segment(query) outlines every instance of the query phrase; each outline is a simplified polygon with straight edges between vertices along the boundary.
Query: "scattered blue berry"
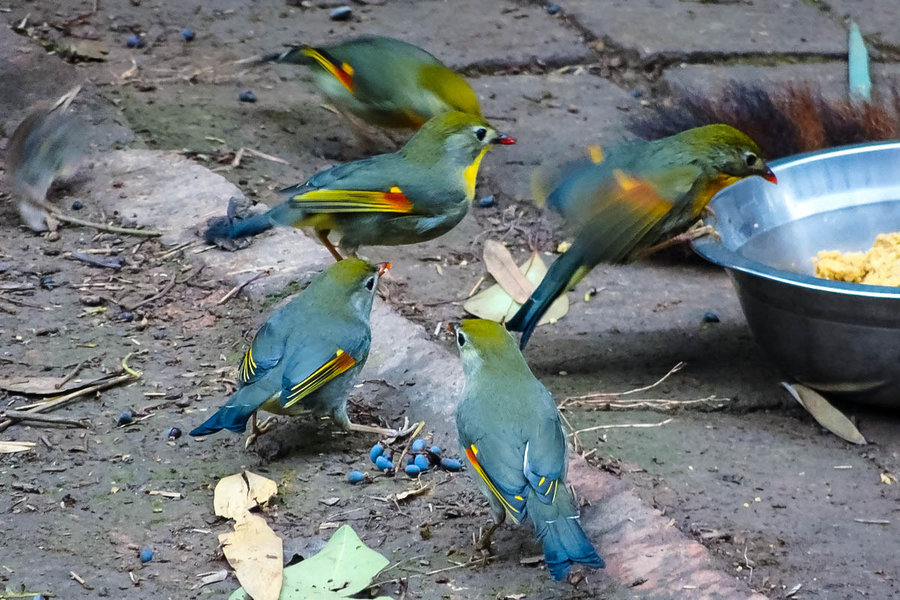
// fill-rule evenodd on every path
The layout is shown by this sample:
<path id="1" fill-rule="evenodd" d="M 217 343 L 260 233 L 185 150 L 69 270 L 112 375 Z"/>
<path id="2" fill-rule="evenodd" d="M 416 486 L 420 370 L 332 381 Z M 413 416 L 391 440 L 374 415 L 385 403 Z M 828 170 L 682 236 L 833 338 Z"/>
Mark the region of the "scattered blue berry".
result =
<path id="1" fill-rule="evenodd" d="M 152 561 L 154 557 L 154 551 L 150 548 L 143 548 L 140 553 L 140 559 L 142 563 L 146 563 Z"/>
<path id="2" fill-rule="evenodd" d="M 131 312 L 127 311 L 123 311 L 120 315 L 121 319 L 126 322 L 130 322 L 134 320 L 134 314 Z"/>
<path id="3" fill-rule="evenodd" d="M 421 473 L 421 469 L 417 466 L 413 464 L 414 465 L 407 465 L 405 469 L 405 473 L 411 477 L 415 477 Z"/>
<path id="4" fill-rule="evenodd" d="M 407 458 L 407 466 L 410 465 L 415 464 L 415 457 L 410 456 L 410 457 Z"/>
<path id="5" fill-rule="evenodd" d="M 552 15 L 556 15 L 560 10 L 560 6 L 556 4 L 551 2 L 546 5 L 546 10 L 548 14 Z"/>
<path id="6" fill-rule="evenodd" d="M 127 40 L 125 45 L 129 48 L 141 48 L 144 46 L 144 42 L 143 38 L 133 33 Z"/>
<path id="7" fill-rule="evenodd" d="M 174 440 L 180 438 L 183 432 L 177 427 L 171 427 L 167 432 L 167 439 Z"/>
<path id="8" fill-rule="evenodd" d="M 357 470 L 355 470 L 348 473 L 347 479 L 350 484 L 357 484 L 362 482 L 365 478 L 365 474 Z"/>
<path id="9" fill-rule="evenodd" d="M 33 596 L 32 600 L 46 600 L 46 598 L 42 595 L 40 594 Z"/>
<path id="10" fill-rule="evenodd" d="M 258 100 L 255 95 L 252 91 L 248 90 L 243 92 L 239 95 L 239 100 L 242 102 L 254 103 Z"/>
<path id="11" fill-rule="evenodd" d="M 133 421 L 133 413 L 129 410 L 121 412 L 117 419 L 117 425 L 121 426 L 129 424 Z"/>
<path id="12" fill-rule="evenodd" d="M 381 455 L 376 459 L 375 464 L 378 469 L 383 470 L 389 470 L 393 468 L 391 460 L 385 455 Z"/>
<path id="13" fill-rule="evenodd" d="M 716 313 L 712 312 L 706 312 L 703 316 L 702 321 L 705 323 L 719 323 L 720 319 Z"/>
<path id="14" fill-rule="evenodd" d="M 75 200 L 77 201 L 74 201 L 71 207 L 71 209 L 76 211 L 81 210 L 85 207 L 81 201 Z"/>
<path id="15" fill-rule="evenodd" d="M 641 90 L 635 88 L 630 90 L 629 93 L 630 96 L 637 99 L 637 98 L 641 98 L 643 94 Z"/>
<path id="16" fill-rule="evenodd" d="M 441 448 L 439 446 L 435 445 L 429 449 L 430 453 L 438 457 L 440 457 L 442 452 Z"/>
<path id="17" fill-rule="evenodd" d="M 414 464 L 422 471 L 426 471 L 430 467 L 430 463 L 427 457 L 422 454 L 420 454 L 415 457 Z"/>
<path id="18" fill-rule="evenodd" d="M 495 203 L 495 199 L 493 195 L 488 195 L 490 196 L 485 196 L 479 199 L 478 203 L 479 207 L 484 208 L 488 208 L 494 206 Z"/>
<path id="19" fill-rule="evenodd" d="M 369 456 L 372 463 L 376 462 L 377 458 L 383 454 L 384 450 L 383 446 L 379 443 L 377 443 L 370 449 Z"/>
<path id="20" fill-rule="evenodd" d="M 331 11 L 330 15 L 330 19 L 334 21 L 345 21 L 349 20 L 352 16 L 352 10 L 349 6 L 343 5 L 345 6 L 340 6 Z"/>
<path id="21" fill-rule="evenodd" d="M 419 438 L 419 439 L 414 440 L 411 446 L 411 450 L 414 452 L 420 452 L 424 450 L 426 446 L 426 443 L 424 439 Z"/>
<path id="22" fill-rule="evenodd" d="M 442 458 L 440 462 L 441 467 L 449 471 L 457 471 L 461 470 L 461 464 L 458 459 L 448 458 Z"/>
<path id="23" fill-rule="evenodd" d="M 189 28 L 184 28 L 181 32 L 182 38 L 187 42 L 192 42 L 195 38 L 195 33 Z"/>

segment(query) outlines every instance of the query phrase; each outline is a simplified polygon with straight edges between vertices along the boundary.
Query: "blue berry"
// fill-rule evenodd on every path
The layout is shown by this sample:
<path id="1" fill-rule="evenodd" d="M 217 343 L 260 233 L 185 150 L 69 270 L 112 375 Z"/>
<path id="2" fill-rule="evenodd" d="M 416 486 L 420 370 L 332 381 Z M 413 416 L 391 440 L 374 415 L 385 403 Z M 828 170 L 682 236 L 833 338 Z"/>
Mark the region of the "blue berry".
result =
<path id="1" fill-rule="evenodd" d="M 560 6 L 552 2 L 546 5 L 546 10 L 549 15 L 556 15 L 560 10 Z"/>
<path id="2" fill-rule="evenodd" d="M 142 563 L 146 563 L 152 561 L 154 557 L 154 551 L 150 548 L 143 548 L 140 553 L 140 559 Z"/>
<path id="3" fill-rule="evenodd" d="M 195 38 L 195 33 L 189 28 L 184 28 L 181 32 L 182 38 L 187 42 L 192 42 Z"/>
<path id="4" fill-rule="evenodd" d="M 84 206 L 82 202 L 77 200 L 75 201 L 74 201 L 71 208 L 76 211 L 81 210 L 85 207 Z"/>
<path id="5" fill-rule="evenodd" d="M 419 467 L 413 464 L 414 465 L 407 465 L 405 469 L 405 473 L 410 476 L 414 477 L 420 474 L 421 470 Z"/>
<path id="6" fill-rule="evenodd" d="M 415 464 L 415 458 L 411 456 L 407 458 L 407 466 L 410 465 Z"/>
<path id="7" fill-rule="evenodd" d="M 117 419 L 117 425 L 121 426 L 129 424 L 133 421 L 133 414 L 130 410 L 126 410 L 119 415 Z"/>
<path id="8" fill-rule="evenodd" d="M 239 100 L 242 102 L 254 103 L 258 100 L 255 95 L 252 91 L 248 90 L 243 92 L 239 95 Z"/>
<path id="9" fill-rule="evenodd" d="M 42 595 L 40 594 L 33 596 L 32 600 L 46 600 L 46 598 Z"/>
<path id="10" fill-rule="evenodd" d="M 348 473 L 347 479 L 350 484 L 357 484 L 362 482 L 365 478 L 365 474 L 357 470 L 355 470 Z"/>
<path id="11" fill-rule="evenodd" d="M 440 462 L 441 467 L 449 471 L 461 471 L 461 464 L 459 460 L 451 458 L 442 458 Z"/>
<path id="12" fill-rule="evenodd" d="M 167 432 L 167 439 L 174 440 L 180 438 L 183 432 L 177 427 L 171 427 Z"/>
<path id="13" fill-rule="evenodd" d="M 702 321 L 705 323 L 719 323 L 720 319 L 716 313 L 712 312 L 706 312 L 703 316 Z"/>
<path id="14" fill-rule="evenodd" d="M 389 470 L 393 468 L 392 463 L 388 457 L 383 454 L 376 459 L 375 464 L 378 469 L 383 470 Z"/>
<path id="15" fill-rule="evenodd" d="M 348 6 L 341 6 L 334 9 L 330 14 L 330 19 L 334 21 L 345 21 L 349 20 L 352 16 L 352 9 Z"/>
<path id="16" fill-rule="evenodd" d="M 424 439 L 419 438 L 419 439 L 414 440 L 411 446 L 411 450 L 414 452 L 420 452 L 424 450 L 426 446 L 426 443 Z"/>
<path id="17" fill-rule="evenodd" d="M 415 457 L 414 464 L 422 471 L 426 471 L 430 467 L 430 463 L 427 457 L 422 454 L 420 454 Z"/>
<path id="18" fill-rule="evenodd" d="M 435 445 L 429 449 L 430 453 L 438 457 L 440 457 L 442 452 L 441 448 L 439 446 Z"/>
<path id="19" fill-rule="evenodd" d="M 142 48 L 144 45 L 144 40 L 139 36 L 133 33 L 127 40 L 125 45 L 129 48 Z"/>
<path id="20" fill-rule="evenodd" d="M 134 314 L 131 312 L 125 311 L 120 314 L 121 319 L 126 322 L 130 322 L 134 320 Z"/>
<path id="21" fill-rule="evenodd" d="M 384 450 L 383 446 L 379 443 L 377 443 L 370 449 L 369 456 L 372 463 L 376 462 L 377 458 L 383 454 Z"/>
<path id="22" fill-rule="evenodd" d="M 488 208 L 494 206 L 495 202 L 495 199 L 493 195 L 491 195 L 480 198 L 478 202 L 479 207 L 484 208 Z"/>

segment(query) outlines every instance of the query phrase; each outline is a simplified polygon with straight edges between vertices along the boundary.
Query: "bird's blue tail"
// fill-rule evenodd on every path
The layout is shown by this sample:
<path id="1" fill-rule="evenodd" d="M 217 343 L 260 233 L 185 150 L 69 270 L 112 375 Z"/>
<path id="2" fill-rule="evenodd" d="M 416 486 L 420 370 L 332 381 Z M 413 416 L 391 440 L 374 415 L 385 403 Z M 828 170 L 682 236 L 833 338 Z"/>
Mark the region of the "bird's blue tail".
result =
<path id="1" fill-rule="evenodd" d="M 289 225 L 303 217 L 302 211 L 292 208 L 285 203 L 273 207 L 264 213 L 257 214 L 245 219 L 239 219 L 228 216 L 214 218 L 209 221 L 207 230 L 204 234 L 205 240 L 209 243 L 213 243 L 217 240 L 242 238 L 259 234 L 278 225 Z"/>
<path id="2" fill-rule="evenodd" d="M 534 524 L 537 537 L 542 541 L 546 564 L 553 578 L 557 580 L 563 579 L 573 563 L 580 563 L 592 568 L 604 568 L 605 564 L 582 529 L 568 491 L 564 486 L 559 486 L 555 500 L 551 503 L 544 504 L 532 492 L 527 501 L 527 510 Z"/>
<path id="3" fill-rule="evenodd" d="M 580 253 L 573 246 L 552 264 L 540 284 L 512 318 L 506 324 L 507 330 L 523 332 L 520 342 L 520 348 L 524 349 L 532 334 L 544 314 L 555 300 L 562 294 L 566 292 L 582 263 Z"/>
<path id="4" fill-rule="evenodd" d="M 247 422 L 252 414 L 258 409 L 269 396 L 269 392 L 254 384 L 251 384 L 238 389 L 220 409 L 202 424 L 191 431 L 190 436 L 203 436 L 212 434 L 224 429 L 238 433 L 245 432 Z"/>

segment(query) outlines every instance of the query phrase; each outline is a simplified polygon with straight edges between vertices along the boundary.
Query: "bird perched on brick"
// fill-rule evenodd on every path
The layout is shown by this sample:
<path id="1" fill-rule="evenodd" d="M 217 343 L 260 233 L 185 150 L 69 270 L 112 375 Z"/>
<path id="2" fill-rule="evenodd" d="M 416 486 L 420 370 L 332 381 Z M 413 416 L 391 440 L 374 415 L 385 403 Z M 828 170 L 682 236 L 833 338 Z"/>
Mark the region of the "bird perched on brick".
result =
<path id="1" fill-rule="evenodd" d="M 574 562 L 594 568 L 604 568 L 604 563 L 583 531 L 570 493 L 566 486 L 567 444 L 559 412 L 549 392 L 533 375 L 511 335 L 499 324 L 489 320 L 473 319 L 464 321 L 454 329 L 465 376 L 463 395 L 456 412 L 456 422 L 461 446 L 480 488 L 489 501 L 494 523 L 479 541 L 479 548 L 489 550 L 490 537 L 507 516 L 517 524 L 528 517 L 533 522 L 536 535 L 542 542 L 546 565 L 555 579 L 562 579 Z"/>
<path id="2" fill-rule="evenodd" d="M 541 317 L 555 298 L 577 283 L 598 263 L 627 263 L 642 257 L 658 245 L 684 232 L 697 221 L 711 198 L 720 190 L 745 177 L 757 175 L 775 183 L 775 176 L 766 164 L 756 144 L 745 134 L 727 125 L 715 124 L 689 130 L 660 140 L 627 144 L 611 151 L 600 162 L 582 161 L 564 167 L 554 183 L 544 186 L 551 191 L 547 197 L 547 204 L 562 215 L 575 234 L 573 245 L 554 262 L 537 288 L 507 324 L 508 329 L 522 332 L 520 347 L 524 348 Z"/>
<path id="3" fill-rule="evenodd" d="M 330 416 L 342 429 L 396 435 L 392 430 L 351 423 L 346 410 L 347 394 L 368 357 L 371 336 L 369 317 L 379 277 L 390 267 L 389 263 L 373 265 L 359 259 L 348 259 L 339 262 L 313 277 L 307 288 L 269 318 L 258 331 L 240 364 L 238 379 L 239 388 L 217 412 L 190 433 L 194 436 L 210 435 L 224 428 L 239 433 L 244 432 L 248 419 L 253 418 L 253 432 L 246 444 L 252 443 L 266 428 L 257 426 L 255 412 L 261 409 L 274 414 L 295 416 L 308 412 Z"/>
<path id="4" fill-rule="evenodd" d="M 355 116 L 368 124 L 384 127 L 417 129 L 434 116 L 453 111 L 460 111 L 476 116 L 482 115 L 475 93 L 463 77 L 448 68 L 436 58 L 419 47 L 393 38 L 377 36 L 363 36 L 335 44 L 317 47 L 301 45 L 284 52 L 267 55 L 259 62 L 292 63 L 310 67 L 317 85 L 329 100 L 343 113 Z"/>
<path id="5" fill-rule="evenodd" d="M 327 238 L 331 231 L 341 232 L 340 248 L 352 255 L 360 245 L 398 245 L 418 243 L 438 237 L 455 227 L 465 215 L 474 196 L 477 172 L 485 153 L 495 144 L 514 145 L 515 139 L 498 132 L 480 116 L 450 111 L 428 121 L 399 151 L 339 165 L 319 172 L 304 183 L 281 190 L 288 200 L 263 213 L 241 220 L 225 217 L 212 219 L 205 234 L 207 241 L 215 243 L 258 234 L 276 225 L 292 225 L 296 227 L 312 227 L 319 238 L 338 261 L 342 256 Z"/>
<path id="6" fill-rule="evenodd" d="M 15 130 L 10 138 L 5 159 L 5 168 L 13 184 L 18 201 L 18 209 L 25 225 L 35 232 L 47 231 L 48 210 L 45 206 L 46 195 L 54 180 L 72 176 L 77 169 L 82 152 L 79 137 L 81 129 L 79 120 L 70 113 L 39 108 L 30 113 Z"/>

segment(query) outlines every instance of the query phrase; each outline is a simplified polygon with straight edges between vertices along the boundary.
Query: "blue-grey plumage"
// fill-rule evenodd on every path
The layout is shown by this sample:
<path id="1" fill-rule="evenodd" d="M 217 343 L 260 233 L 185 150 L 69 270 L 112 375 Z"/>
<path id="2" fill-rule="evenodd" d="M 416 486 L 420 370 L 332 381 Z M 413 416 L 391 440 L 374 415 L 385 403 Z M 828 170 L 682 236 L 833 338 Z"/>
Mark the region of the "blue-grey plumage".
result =
<path id="1" fill-rule="evenodd" d="M 344 430 L 381 431 L 381 429 L 351 423 L 346 411 L 346 395 L 367 360 L 371 338 L 369 317 L 378 280 L 389 264 L 373 265 L 359 259 L 346 259 L 335 264 L 312 278 L 308 287 L 268 319 L 259 330 L 241 362 L 238 376 L 239 388 L 215 414 L 191 432 L 194 436 L 211 434 L 222 429 L 243 433 L 248 419 L 261 409 L 275 414 L 295 416 L 307 412 L 329 416 Z"/>
<path id="2" fill-rule="evenodd" d="M 456 421 L 461 447 L 476 475 L 477 484 L 490 501 L 494 525 L 478 545 L 487 549 L 491 533 L 509 516 L 517 524 L 527 517 L 533 521 L 537 537 L 542 541 L 547 566 L 555 580 L 563 578 L 573 563 L 581 563 L 593 568 L 602 568 L 604 564 L 580 526 L 578 514 L 566 485 L 567 442 L 558 410 L 549 392 L 533 375 L 518 348 L 515 339 L 499 324 L 492 321 L 473 319 L 462 322 L 455 330 L 466 381 L 462 399 L 456 410 Z"/>
<path id="3" fill-rule="evenodd" d="M 20 213 L 25 224 L 34 231 L 45 231 L 47 227 L 45 220 L 48 213 L 42 206 L 49 188 L 57 177 L 70 177 L 76 172 L 83 149 L 80 142 L 81 123 L 74 115 L 60 111 L 37 109 L 30 113 L 16 129 L 10 138 L 5 160 L 5 167 L 18 195 Z"/>

